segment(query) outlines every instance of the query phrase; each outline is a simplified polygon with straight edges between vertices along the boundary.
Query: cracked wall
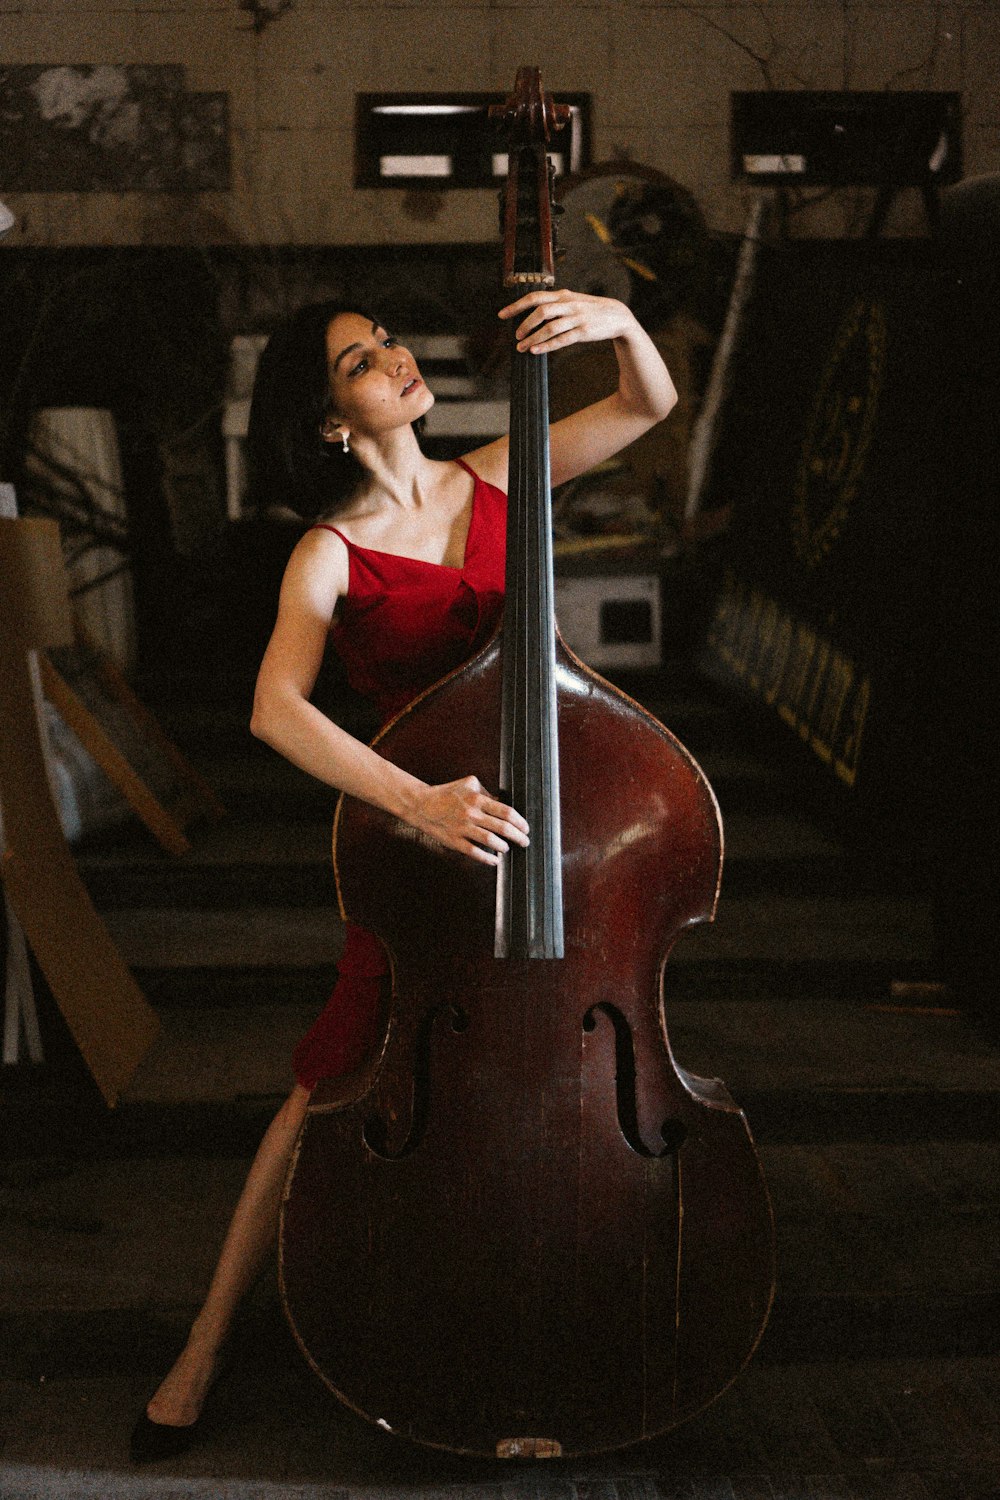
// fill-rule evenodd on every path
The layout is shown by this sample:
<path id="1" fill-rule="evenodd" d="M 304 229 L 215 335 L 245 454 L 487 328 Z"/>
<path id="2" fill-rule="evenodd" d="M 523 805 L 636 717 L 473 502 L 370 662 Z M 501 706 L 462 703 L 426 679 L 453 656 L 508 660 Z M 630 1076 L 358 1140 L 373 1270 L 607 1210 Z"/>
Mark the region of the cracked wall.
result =
<path id="1" fill-rule="evenodd" d="M 0 189 L 19 221 L 4 245 L 224 243 L 353 244 L 493 241 L 496 233 L 496 199 L 491 191 L 446 193 L 435 218 L 417 216 L 403 191 L 353 189 L 353 95 L 362 90 L 509 89 L 518 64 L 538 64 L 549 90 L 589 90 L 594 96 L 595 160 L 621 152 L 668 173 L 696 194 L 713 229 L 739 231 L 749 210 L 753 190 L 728 181 L 728 98 L 730 90 L 765 87 L 946 89 L 963 92 L 965 173 L 1000 171 L 1000 4 L 993 0 L 731 0 L 727 3 L 650 3 L 634 0 L 589 4 L 558 0 L 548 5 L 410 0 L 295 0 L 263 27 L 235 0 L 0 0 L 0 68 L 6 65 L 173 65 L 183 67 L 188 90 L 227 98 L 232 151 L 229 191 L 13 193 Z M 806 194 L 793 215 L 794 232 L 808 235 L 856 232 L 871 201 L 863 191 Z M 923 222 L 918 195 L 902 194 L 887 227 L 889 233 L 909 233 Z"/>

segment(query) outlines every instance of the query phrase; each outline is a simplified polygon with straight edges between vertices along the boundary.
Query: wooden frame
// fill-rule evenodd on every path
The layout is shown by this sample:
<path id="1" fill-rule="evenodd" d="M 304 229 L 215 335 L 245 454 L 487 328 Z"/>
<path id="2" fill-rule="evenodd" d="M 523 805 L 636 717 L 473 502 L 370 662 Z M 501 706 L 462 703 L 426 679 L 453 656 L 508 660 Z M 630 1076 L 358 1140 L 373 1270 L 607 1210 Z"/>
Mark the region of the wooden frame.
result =
<path id="1" fill-rule="evenodd" d="M 183 829 L 202 816 L 217 822 L 226 812 L 214 793 L 135 694 L 118 669 L 83 634 L 77 624 L 75 645 L 51 650 L 40 659 L 43 691 L 81 743 L 165 850 L 179 856 L 191 848 Z"/>
<path id="2" fill-rule="evenodd" d="M 6 847 L 0 865 L 6 895 L 83 1057 L 109 1106 L 117 1101 L 158 1032 L 159 1022 L 111 939 L 84 886 L 64 836 L 47 768 L 37 687 L 36 654 L 42 648 L 66 644 L 72 639 L 72 624 L 58 528 L 54 521 L 0 518 L 0 798 L 4 811 Z"/>

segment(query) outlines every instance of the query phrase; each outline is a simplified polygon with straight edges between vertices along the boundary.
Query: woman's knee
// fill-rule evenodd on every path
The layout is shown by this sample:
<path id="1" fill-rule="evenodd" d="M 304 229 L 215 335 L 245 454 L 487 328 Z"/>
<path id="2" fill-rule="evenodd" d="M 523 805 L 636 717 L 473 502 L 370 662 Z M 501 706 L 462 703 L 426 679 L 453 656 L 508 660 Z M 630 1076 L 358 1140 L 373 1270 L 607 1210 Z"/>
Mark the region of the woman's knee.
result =
<path id="1" fill-rule="evenodd" d="M 279 1110 L 279 1115 L 290 1128 L 298 1129 L 304 1120 L 312 1092 L 297 1082 Z"/>
<path id="2" fill-rule="evenodd" d="M 271 1149 L 277 1148 L 286 1151 L 290 1149 L 304 1120 L 310 1097 L 310 1091 L 296 1084 L 273 1117 L 265 1135 L 263 1143 Z"/>

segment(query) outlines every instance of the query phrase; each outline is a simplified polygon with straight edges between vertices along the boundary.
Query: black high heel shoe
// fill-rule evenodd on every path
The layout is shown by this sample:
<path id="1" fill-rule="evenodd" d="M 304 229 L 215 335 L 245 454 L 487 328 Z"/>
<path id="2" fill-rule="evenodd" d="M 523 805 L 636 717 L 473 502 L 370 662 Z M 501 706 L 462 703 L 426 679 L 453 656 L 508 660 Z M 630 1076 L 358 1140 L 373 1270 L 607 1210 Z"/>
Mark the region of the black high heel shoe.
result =
<path id="1" fill-rule="evenodd" d="M 138 1417 L 130 1437 L 129 1453 L 130 1461 L 134 1464 L 153 1462 L 181 1455 L 194 1445 L 204 1432 L 204 1412 L 191 1424 L 181 1426 L 162 1424 L 152 1421 L 144 1409 Z"/>
<path id="2" fill-rule="evenodd" d="M 149 1463 L 179 1456 L 186 1452 L 204 1436 L 211 1426 L 213 1415 L 209 1409 L 212 1397 L 230 1362 L 221 1358 L 207 1390 L 201 1413 L 192 1423 L 180 1426 L 158 1423 L 150 1419 L 145 1408 L 140 1413 L 130 1434 L 129 1455 L 133 1464 Z"/>

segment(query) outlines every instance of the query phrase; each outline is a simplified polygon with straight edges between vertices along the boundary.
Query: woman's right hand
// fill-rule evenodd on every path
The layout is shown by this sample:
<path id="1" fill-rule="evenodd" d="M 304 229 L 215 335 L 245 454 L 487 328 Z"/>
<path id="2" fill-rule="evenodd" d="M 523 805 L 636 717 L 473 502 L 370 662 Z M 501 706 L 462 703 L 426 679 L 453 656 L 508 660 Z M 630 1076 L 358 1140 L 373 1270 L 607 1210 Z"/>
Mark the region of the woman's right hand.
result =
<path id="1" fill-rule="evenodd" d="M 474 775 L 450 783 L 425 787 L 417 794 L 414 807 L 408 819 L 412 825 L 447 847 L 458 851 L 480 862 L 497 865 L 512 841 L 526 848 L 529 842 L 527 823 L 519 812 L 491 796 Z"/>

